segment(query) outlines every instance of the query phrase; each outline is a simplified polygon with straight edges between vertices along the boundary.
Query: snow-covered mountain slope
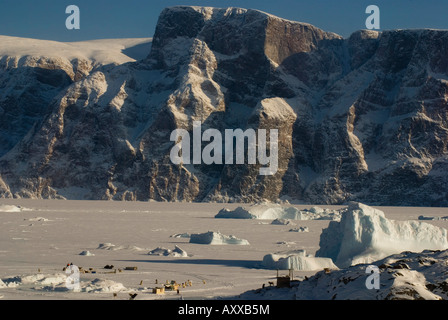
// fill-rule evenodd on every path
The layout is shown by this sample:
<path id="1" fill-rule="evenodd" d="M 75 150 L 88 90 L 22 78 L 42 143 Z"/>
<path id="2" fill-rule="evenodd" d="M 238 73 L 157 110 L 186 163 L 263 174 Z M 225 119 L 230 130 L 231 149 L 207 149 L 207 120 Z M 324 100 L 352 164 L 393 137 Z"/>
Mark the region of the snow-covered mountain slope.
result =
<path id="1" fill-rule="evenodd" d="M 92 71 L 60 90 L 56 98 L 46 105 L 39 102 L 39 106 L 50 110 L 15 147 L 0 159 L 0 191 L 3 197 L 54 197 L 98 199 L 213 201 L 247 201 L 291 199 L 307 202 L 336 204 L 351 200 L 372 204 L 395 205 L 447 205 L 448 176 L 447 171 L 447 107 L 448 70 L 447 65 L 448 31 L 435 30 L 357 31 L 348 40 L 308 24 L 282 19 L 260 11 L 234 8 L 181 7 L 166 8 L 160 15 L 151 49 L 146 59 Z M 202 121 L 202 129 L 278 129 L 278 171 L 272 176 L 259 175 L 260 164 L 230 165 L 175 165 L 170 161 L 171 131 L 180 128 L 192 130 L 193 121 Z"/>
<path id="2" fill-rule="evenodd" d="M 35 123 L 41 120 L 48 110 L 48 106 L 53 99 L 71 84 L 84 78 L 97 69 L 110 65 L 114 66 L 142 59 L 146 57 L 150 49 L 151 38 L 135 39 L 110 39 L 65 43 L 53 41 L 4 36 L 0 36 L 0 156 L 3 155 L 19 142 Z"/>

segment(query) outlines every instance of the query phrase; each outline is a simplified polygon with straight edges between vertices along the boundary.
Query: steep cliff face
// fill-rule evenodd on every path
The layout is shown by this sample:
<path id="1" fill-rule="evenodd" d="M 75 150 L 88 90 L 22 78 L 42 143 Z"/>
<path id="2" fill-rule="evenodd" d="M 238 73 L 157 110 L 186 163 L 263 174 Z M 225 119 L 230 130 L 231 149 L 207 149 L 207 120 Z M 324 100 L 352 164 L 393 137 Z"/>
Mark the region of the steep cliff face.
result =
<path id="1" fill-rule="evenodd" d="M 216 201 L 254 201 L 284 198 L 316 203 L 340 203 L 354 199 L 370 204 L 405 205 L 448 205 L 447 144 L 448 32 L 433 30 L 400 30 L 383 32 L 357 31 L 348 40 L 307 24 L 285 20 L 259 11 L 234 8 L 172 7 L 161 13 L 148 57 L 142 61 L 89 71 L 87 75 L 76 79 L 65 71 L 62 81 L 55 81 L 54 99 L 47 102 L 35 99 L 37 106 L 50 110 L 31 130 L 23 129 L 21 140 L 0 159 L 0 192 L 2 196 L 84 199 Z M 193 121 L 201 121 L 201 130 L 216 129 L 220 132 L 230 129 L 278 129 L 278 170 L 272 175 L 259 175 L 260 164 L 174 164 L 170 161 L 170 151 L 174 144 L 169 138 L 174 129 L 193 131 Z"/>
<path id="2" fill-rule="evenodd" d="M 56 96 L 60 91 L 67 87 L 73 82 L 66 70 L 73 71 L 72 64 L 67 65 L 62 61 L 54 59 L 36 58 L 34 59 L 30 57 L 23 59 L 19 59 L 16 57 L 1 57 L 0 62 L 0 131 L 5 133 L 0 136 L 0 155 L 4 155 L 8 151 L 30 130 L 33 124 L 47 112 L 47 107 L 52 98 Z"/>

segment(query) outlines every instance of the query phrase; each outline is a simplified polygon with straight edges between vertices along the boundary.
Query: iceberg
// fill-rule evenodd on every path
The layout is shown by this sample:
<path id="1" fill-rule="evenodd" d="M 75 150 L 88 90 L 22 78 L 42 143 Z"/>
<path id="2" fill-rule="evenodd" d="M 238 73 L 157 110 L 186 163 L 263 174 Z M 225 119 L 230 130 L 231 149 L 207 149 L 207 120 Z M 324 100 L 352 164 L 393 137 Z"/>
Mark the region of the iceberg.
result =
<path id="1" fill-rule="evenodd" d="M 89 251 L 85 250 L 80 253 L 79 254 L 79 255 L 88 256 L 94 256 L 94 254 Z"/>
<path id="2" fill-rule="evenodd" d="M 315 257 L 311 255 L 307 255 L 305 250 L 294 250 L 288 251 L 275 253 L 271 253 L 264 256 L 262 264 L 265 267 L 269 269 L 288 270 L 307 271 L 311 271 L 322 270 L 326 268 L 337 270 L 338 268 L 333 262 L 330 258 Z"/>
<path id="3" fill-rule="evenodd" d="M 426 250 L 443 250 L 448 248 L 447 230 L 424 222 L 410 220 L 408 221 L 396 221 L 387 219 L 382 211 L 360 203 L 351 203 L 342 213 L 340 222 L 331 221 L 328 227 L 322 231 L 319 244 L 320 247 L 315 256 L 331 258 L 338 267 L 342 268 L 361 263 L 370 263 L 388 256 L 406 251 L 419 252 Z"/>
<path id="4" fill-rule="evenodd" d="M 219 211 L 215 218 L 242 219 L 256 219 L 273 220 L 277 219 L 298 220 L 339 220 L 340 216 L 339 211 L 335 210 L 324 209 L 317 207 L 313 207 L 309 209 L 301 210 L 292 206 L 284 206 L 277 204 L 255 204 L 248 207 L 237 207 L 236 209 L 232 210 L 225 208 Z"/>
<path id="5" fill-rule="evenodd" d="M 191 234 L 190 243 L 202 244 L 219 245 L 233 244 L 236 245 L 249 245 L 248 241 L 244 239 L 240 239 L 232 235 L 227 236 L 222 234 L 218 232 L 209 231 L 209 232 L 197 234 Z"/>
<path id="6" fill-rule="evenodd" d="M 152 250 L 147 253 L 149 255 L 164 256 L 183 257 L 188 257 L 188 256 L 187 252 L 176 245 L 174 250 L 173 248 L 173 250 L 162 247 L 156 247 L 158 248 Z"/>
<path id="7" fill-rule="evenodd" d="M 290 229 L 289 232 L 309 232 L 309 228 L 305 226 L 306 227 L 302 227 L 294 228 Z"/>

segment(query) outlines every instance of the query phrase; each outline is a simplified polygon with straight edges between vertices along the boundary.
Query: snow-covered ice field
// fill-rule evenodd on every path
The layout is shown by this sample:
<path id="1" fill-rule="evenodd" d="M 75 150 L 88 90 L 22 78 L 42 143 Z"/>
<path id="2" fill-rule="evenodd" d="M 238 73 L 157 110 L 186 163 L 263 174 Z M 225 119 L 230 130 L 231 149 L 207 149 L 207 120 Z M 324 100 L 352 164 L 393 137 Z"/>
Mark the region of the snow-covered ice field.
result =
<path id="1" fill-rule="evenodd" d="M 330 220 L 294 220 L 294 224 L 271 224 L 273 220 L 245 219 L 218 219 L 214 217 L 222 208 L 235 209 L 242 204 L 204 203 L 114 202 L 108 201 L 9 200 L 0 200 L 0 299 L 95 299 L 129 299 L 131 294 L 137 293 L 136 300 L 173 299 L 208 299 L 237 296 L 242 293 L 276 281 L 276 270 L 266 270 L 261 264 L 264 256 L 274 252 L 302 249 L 313 255 L 319 248 L 319 240 L 322 230 L 328 226 Z M 432 217 L 448 217 L 448 208 L 381 207 L 387 218 L 395 220 L 418 220 L 419 216 Z M 224 235 L 246 240 L 249 244 L 243 245 L 233 244 L 217 245 L 190 243 L 188 238 L 173 235 L 205 233 L 209 231 L 219 232 Z M 69 262 L 90 272 L 80 274 L 80 293 L 67 289 L 65 282 L 67 277 L 63 270 Z M 165 295 L 155 295 L 152 288 L 163 285 L 165 281 L 190 284 L 175 291 L 165 291 Z M 178 246 L 189 256 L 167 255 L 148 255 L 150 251 L 159 248 L 173 250 Z M 425 219 L 427 223 L 448 229 L 448 219 Z M 316 271 L 294 271 L 295 278 L 313 275 Z M 306 226 L 309 232 L 293 232 L 289 230 Z M 322 206 L 321 208 L 339 209 L 345 206 Z M 310 209 L 310 205 L 295 205 L 301 209 Z M 137 270 L 125 270 L 126 267 L 137 267 Z M 157 250 L 153 252 L 170 252 L 167 250 Z M 114 267 L 105 270 L 106 265 Z M 287 270 L 279 273 L 287 275 Z"/>

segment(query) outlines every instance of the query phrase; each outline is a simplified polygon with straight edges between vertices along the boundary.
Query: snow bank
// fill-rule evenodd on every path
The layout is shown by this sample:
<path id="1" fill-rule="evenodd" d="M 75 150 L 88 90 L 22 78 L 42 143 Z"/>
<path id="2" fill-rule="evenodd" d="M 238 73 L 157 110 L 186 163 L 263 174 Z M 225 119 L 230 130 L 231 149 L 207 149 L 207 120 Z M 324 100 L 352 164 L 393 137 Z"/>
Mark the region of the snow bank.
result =
<path id="1" fill-rule="evenodd" d="M 395 221 L 387 219 L 383 212 L 360 203 L 353 203 L 344 211 L 340 222 L 331 221 L 327 229 L 323 230 L 320 239 L 320 249 L 316 252 L 316 256 L 332 258 L 337 266 L 344 267 L 361 263 L 369 263 L 383 258 L 389 255 L 407 251 L 419 252 L 426 249 L 435 250 L 448 249 L 447 230 L 424 222 L 414 221 Z"/>
<path id="2" fill-rule="evenodd" d="M 248 241 L 244 239 L 240 239 L 232 235 L 227 236 L 222 234 L 218 232 L 209 231 L 209 232 L 198 234 L 191 234 L 190 239 L 190 243 L 202 244 L 219 245 L 233 244 L 236 245 L 249 245 Z"/>
<path id="3" fill-rule="evenodd" d="M 330 258 L 315 257 L 311 255 L 307 255 L 305 250 L 294 250 L 292 251 L 288 251 L 276 253 L 273 253 L 265 255 L 262 262 L 263 266 L 269 269 L 289 270 L 290 269 L 301 271 L 309 271 L 322 270 L 325 268 L 338 269 Z"/>
<path id="4" fill-rule="evenodd" d="M 167 256 L 180 257 L 186 257 L 188 256 L 187 252 L 176 245 L 174 250 L 166 249 L 168 248 L 159 247 L 148 252 L 148 255 Z"/>
<path id="5" fill-rule="evenodd" d="M 313 207 L 309 209 L 301 210 L 291 206 L 288 207 L 277 204 L 257 204 L 247 207 L 237 207 L 236 209 L 232 210 L 225 208 L 219 211 L 215 218 L 245 219 L 268 219 L 272 220 L 277 219 L 302 220 L 340 220 L 340 215 L 339 211 L 320 208 L 318 207 Z"/>

